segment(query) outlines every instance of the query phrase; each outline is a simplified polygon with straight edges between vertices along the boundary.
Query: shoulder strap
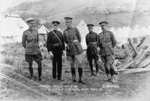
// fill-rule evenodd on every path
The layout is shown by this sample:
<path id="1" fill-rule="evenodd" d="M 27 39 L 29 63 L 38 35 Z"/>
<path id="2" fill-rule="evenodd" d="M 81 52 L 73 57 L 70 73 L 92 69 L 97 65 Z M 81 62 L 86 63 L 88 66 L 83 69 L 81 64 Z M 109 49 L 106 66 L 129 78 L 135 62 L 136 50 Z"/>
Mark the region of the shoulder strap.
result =
<path id="1" fill-rule="evenodd" d="M 87 37 L 89 37 L 89 33 L 88 32 Z"/>
<path id="2" fill-rule="evenodd" d="M 68 35 L 67 29 L 66 31 L 65 29 L 65 33 Z"/>
<path id="3" fill-rule="evenodd" d="M 28 30 L 27 32 L 31 35 L 33 34 Z M 32 37 L 32 41 L 35 41 L 33 39 L 33 35 Z"/>
<path id="4" fill-rule="evenodd" d="M 69 31 L 65 30 L 66 35 L 68 35 L 69 39 L 72 40 L 71 36 L 72 37 L 68 32 Z M 77 30 L 79 29 L 75 28 L 73 29 Z M 76 34 L 76 36 L 77 36 L 77 35 Z M 78 38 L 77 39 L 78 41 Z"/>
<path id="5" fill-rule="evenodd" d="M 53 30 L 52 32 L 57 38 L 62 45 L 62 43 L 60 39 Z"/>
<path id="6" fill-rule="evenodd" d="M 28 29 L 28 33 L 31 34 L 31 33 Z"/>
<path id="7" fill-rule="evenodd" d="M 66 35 L 68 36 L 71 41 L 71 37 L 70 39 L 71 36 L 69 35 L 67 30 L 65 30 Z"/>
<path id="8" fill-rule="evenodd" d="M 27 31 L 29 32 L 27 33 L 32 34 L 29 30 Z M 38 32 L 37 34 L 37 38 L 40 38 L 38 36 Z"/>

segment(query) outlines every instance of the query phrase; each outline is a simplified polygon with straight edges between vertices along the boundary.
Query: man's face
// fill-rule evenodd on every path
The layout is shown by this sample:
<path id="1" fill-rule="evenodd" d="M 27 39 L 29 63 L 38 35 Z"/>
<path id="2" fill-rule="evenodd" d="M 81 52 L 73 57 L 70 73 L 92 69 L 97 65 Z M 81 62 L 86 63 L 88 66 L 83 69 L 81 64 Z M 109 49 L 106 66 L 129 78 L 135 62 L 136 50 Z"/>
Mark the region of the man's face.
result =
<path id="1" fill-rule="evenodd" d="M 88 28 L 89 32 L 92 32 L 93 30 L 93 26 L 89 26 Z"/>
<path id="2" fill-rule="evenodd" d="M 32 21 L 28 22 L 28 24 L 30 29 L 35 29 L 37 26 L 35 22 L 36 21 Z"/>
<path id="3" fill-rule="evenodd" d="M 106 31 L 107 29 L 107 25 L 106 24 L 102 24 L 101 26 L 100 24 L 102 31 Z"/>
<path id="4" fill-rule="evenodd" d="M 55 30 L 59 29 L 58 28 L 58 24 L 56 23 L 53 24 Z"/>
<path id="5" fill-rule="evenodd" d="M 69 27 L 71 26 L 72 22 L 71 20 L 66 20 L 66 26 Z"/>

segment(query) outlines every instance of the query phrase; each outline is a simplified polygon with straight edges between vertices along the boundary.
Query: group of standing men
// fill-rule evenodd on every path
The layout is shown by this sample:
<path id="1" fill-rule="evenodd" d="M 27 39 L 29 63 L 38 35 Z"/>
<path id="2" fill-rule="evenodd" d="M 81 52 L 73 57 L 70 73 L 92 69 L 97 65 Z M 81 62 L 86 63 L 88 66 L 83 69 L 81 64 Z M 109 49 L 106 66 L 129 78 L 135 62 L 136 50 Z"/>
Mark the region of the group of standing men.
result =
<path id="1" fill-rule="evenodd" d="M 72 22 L 73 18 L 69 17 L 65 17 L 66 28 L 63 33 L 58 30 L 58 27 L 60 23 L 59 21 L 53 21 L 52 23 L 54 27 L 54 29 L 48 33 L 47 42 L 47 47 L 49 54 L 53 57 L 52 66 L 52 73 L 53 79 L 63 80 L 62 79 L 62 55 L 64 55 L 66 49 L 66 55 L 71 58 L 71 64 L 70 62 L 71 67 L 71 71 L 72 77 L 73 82 L 76 82 L 76 66 L 75 64 L 77 60 L 76 56 L 82 54 L 83 50 L 81 44 L 81 37 L 80 33 L 78 29 L 74 27 L 72 27 Z M 115 72 L 113 66 L 112 67 L 114 60 L 113 53 L 114 55 L 113 48 L 116 44 L 116 41 L 114 36 L 113 33 L 107 30 L 107 26 L 108 22 L 104 21 L 99 23 L 102 29 L 102 31 L 99 35 L 93 31 L 94 24 L 88 24 L 87 26 L 89 30 L 89 32 L 86 36 L 86 41 L 87 47 L 86 54 L 87 52 L 87 57 L 91 71 L 91 75 L 95 75 L 93 71 L 93 66 L 92 62 L 94 59 L 96 66 L 96 75 L 98 75 L 99 68 L 98 66 L 99 54 L 103 63 L 104 63 L 106 75 L 107 75 L 107 80 L 113 82 L 114 80 L 114 74 Z M 35 19 L 28 19 L 27 22 L 29 26 L 29 30 L 24 31 L 22 39 L 22 43 L 24 48 L 25 48 L 25 58 L 26 60 L 29 64 L 30 78 L 33 78 L 33 70 L 32 65 L 33 61 L 37 62 L 38 66 L 38 77 L 40 81 L 41 79 L 42 71 L 42 67 L 41 60 L 42 62 L 42 57 L 38 43 L 39 41 L 38 34 L 37 30 L 35 30 L 36 25 L 35 23 Z M 79 83 L 85 84 L 85 83 L 82 79 L 83 70 L 82 65 L 80 62 L 78 66 Z M 67 45 L 65 48 L 65 44 Z"/>

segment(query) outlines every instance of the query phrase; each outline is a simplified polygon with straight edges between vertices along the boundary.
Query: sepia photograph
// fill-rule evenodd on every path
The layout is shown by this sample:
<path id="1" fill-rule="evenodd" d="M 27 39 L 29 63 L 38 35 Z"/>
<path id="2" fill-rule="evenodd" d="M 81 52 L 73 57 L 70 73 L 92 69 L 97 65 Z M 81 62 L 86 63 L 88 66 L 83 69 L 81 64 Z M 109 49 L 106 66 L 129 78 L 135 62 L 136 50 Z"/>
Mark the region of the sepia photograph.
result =
<path id="1" fill-rule="evenodd" d="M 150 0 L 0 0 L 0 101 L 150 101 Z"/>

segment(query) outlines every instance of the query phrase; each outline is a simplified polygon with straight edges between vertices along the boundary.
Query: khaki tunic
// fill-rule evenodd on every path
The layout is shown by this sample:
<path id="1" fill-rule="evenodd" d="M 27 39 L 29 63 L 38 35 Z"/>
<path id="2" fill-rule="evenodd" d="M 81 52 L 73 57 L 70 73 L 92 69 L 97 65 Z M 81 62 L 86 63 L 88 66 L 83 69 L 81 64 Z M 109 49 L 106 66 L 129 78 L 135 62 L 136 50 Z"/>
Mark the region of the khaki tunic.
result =
<path id="1" fill-rule="evenodd" d="M 87 51 L 87 55 L 89 55 L 98 54 L 98 49 L 97 51 L 98 47 L 98 37 L 97 33 L 93 32 L 91 32 L 87 34 L 86 37 Z"/>
<path id="2" fill-rule="evenodd" d="M 81 54 L 81 52 L 80 54 L 76 45 L 78 44 L 80 44 L 81 40 L 81 37 L 78 29 L 77 28 L 69 27 L 71 28 L 66 28 L 68 29 L 64 30 L 63 34 L 64 36 L 64 40 L 67 45 L 69 48 L 69 52 L 67 53 L 68 55 L 69 56 Z M 77 41 L 75 45 L 75 42 L 74 41 L 76 40 Z"/>
<path id="3" fill-rule="evenodd" d="M 25 49 L 25 54 L 28 54 L 33 55 L 41 53 L 40 50 L 39 44 L 39 40 L 38 31 L 34 30 L 31 30 L 29 29 L 23 32 L 22 40 L 22 44 Z"/>
<path id="4" fill-rule="evenodd" d="M 109 68 L 107 69 L 113 68 L 114 57 L 113 53 L 114 55 L 114 47 L 116 44 L 116 40 L 112 32 L 108 31 L 104 32 L 103 32 L 99 34 L 99 43 L 100 51 L 101 59 L 105 66 L 105 67 Z"/>
<path id="5" fill-rule="evenodd" d="M 99 34 L 99 40 L 100 54 L 102 56 L 106 56 L 114 54 L 114 53 L 113 49 L 116 44 L 116 40 L 112 32 L 108 31 L 104 32 L 103 32 Z"/>
<path id="6" fill-rule="evenodd" d="M 64 49 L 65 51 L 65 45 L 63 36 L 62 32 L 54 30 L 48 33 L 47 42 L 47 46 L 48 52 L 51 51 L 55 54 L 62 54 L 63 52 Z M 57 38 L 56 36 L 57 34 Z"/>

